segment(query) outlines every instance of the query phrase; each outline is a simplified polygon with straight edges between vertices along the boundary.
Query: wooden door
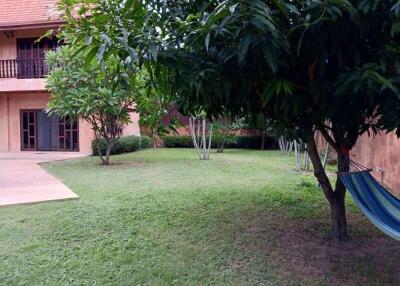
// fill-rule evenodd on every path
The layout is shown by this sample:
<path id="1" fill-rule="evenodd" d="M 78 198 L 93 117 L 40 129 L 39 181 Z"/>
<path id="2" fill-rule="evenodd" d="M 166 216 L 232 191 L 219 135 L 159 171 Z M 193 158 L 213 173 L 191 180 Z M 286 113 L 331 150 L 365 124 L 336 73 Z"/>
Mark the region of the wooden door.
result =
<path id="1" fill-rule="evenodd" d="M 36 115 L 37 121 L 37 150 L 40 151 L 51 151 L 52 149 L 52 117 L 50 117 L 43 111 L 38 111 Z"/>
<path id="2" fill-rule="evenodd" d="M 37 148 L 37 126 L 36 121 L 37 119 L 35 110 L 22 110 L 21 113 L 21 149 L 25 151 L 35 151 Z"/>
<path id="3" fill-rule="evenodd" d="M 68 117 L 64 117 L 66 118 L 59 118 L 58 129 L 58 140 L 59 150 L 70 151 L 79 151 L 79 135 L 78 124 L 77 120 L 73 120 Z"/>

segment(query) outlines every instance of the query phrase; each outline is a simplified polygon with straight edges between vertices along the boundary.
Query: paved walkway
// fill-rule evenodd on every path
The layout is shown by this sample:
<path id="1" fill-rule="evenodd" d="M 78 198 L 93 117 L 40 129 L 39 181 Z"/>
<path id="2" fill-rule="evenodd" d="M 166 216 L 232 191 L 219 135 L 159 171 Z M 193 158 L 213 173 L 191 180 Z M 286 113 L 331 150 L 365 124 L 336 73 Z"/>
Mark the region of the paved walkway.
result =
<path id="1" fill-rule="evenodd" d="M 0 206 L 41 202 L 57 200 L 74 199 L 79 197 L 56 178 L 45 171 L 39 164 L 41 163 L 59 160 L 63 160 L 87 156 L 87 154 L 68 152 L 20 152 L 16 153 L 8 152 L 0 152 Z"/>

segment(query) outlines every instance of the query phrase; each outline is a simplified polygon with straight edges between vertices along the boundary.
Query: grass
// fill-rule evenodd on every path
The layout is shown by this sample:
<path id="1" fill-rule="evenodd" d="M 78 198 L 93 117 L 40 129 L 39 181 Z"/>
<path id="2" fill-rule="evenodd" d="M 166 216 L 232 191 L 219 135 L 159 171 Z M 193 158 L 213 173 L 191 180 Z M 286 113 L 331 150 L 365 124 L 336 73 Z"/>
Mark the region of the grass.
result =
<path id="1" fill-rule="evenodd" d="M 100 166 L 96 157 L 47 164 L 42 166 L 59 178 L 80 196 L 79 200 L 2 208 L 0 212 L 0 284 L 5 285 L 205 285 L 399 285 L 400 277 L 398 271 L 400 256 L 398 244 L 378 232 L 358 212 L 349 198 L 348 213 L 352 241 L 339 245 L 326 238 L 329 228 L 329 209 L 311 174 L 299 174 L 294 171 L 294 158 L 274 151 L 268 152 L 229 150 L 222 154 L 212 154 L 211 161 L 199 161 L 194 150 L 172 149 L 142 151 L 113 157 L 114 164 L 109 167 Z"/>

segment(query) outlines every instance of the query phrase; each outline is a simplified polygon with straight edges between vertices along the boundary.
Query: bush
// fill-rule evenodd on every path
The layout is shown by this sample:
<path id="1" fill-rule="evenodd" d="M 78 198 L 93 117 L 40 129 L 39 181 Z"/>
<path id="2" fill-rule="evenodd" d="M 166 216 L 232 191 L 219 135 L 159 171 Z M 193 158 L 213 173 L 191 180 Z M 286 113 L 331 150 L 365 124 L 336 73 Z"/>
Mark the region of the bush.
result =
<path id="1" fill-rule="evenodd" d="M 253 135 L 251 136 L 234 136 L 227 142 L 225 147 L 228 148 L 257 149 L 261 149 L 262 135 Z M 193 145 L 191 136 L 184 136 L 181 135 L 177 136 L 166 136 L 162 137 L 164 142 L 164 146 L 168 148 L 193 148 Z M 265 149 L 278 149 L 277 140 L 272 136 L 265 136 Z M 212 148 L 217 148 L 217 144 L 219 139 L 215 140 L 212 140 Z"/>
<path id="2" fill-rule="evenodd" d="M 253 135 L 251 136 L 238 136 L 238 140 L 234 148 L 251 149 L 261 149 L 262 140 L 262 136 L 260 135 Z M 277 139 L 274 137 L 267 135 L 265 137 L 264 149 L 278 149 L 279 147 L 277 143 Z"/>
<path id="3" fill-rule="evenodd" d="M 125 153 L 134 152 L 141 149 L 148 147 L 151 141 L 149 137 L 145 136 L 137 136 L 133 135 L 133 136 L 120 137 L 114 146 L 111 152 L 111 155 L 121 154 Z M 100 142 L 100 147 L 102 154 L 105 154 L 106 150 L 106 143 L 105 139 L 101 139 Z M 92 151 L 94 156 L 98 155 L 96 142 L 94 139 L 92 142 Z"/>
<path id="4" fill-rule="evenodd" d="M 162 139 L 164 143 L 164 146 L 170 148 L 194 148 L 192 138 L 191 136 L 184 136 L 178 135 L 180 136 L 163 136 Z"/>

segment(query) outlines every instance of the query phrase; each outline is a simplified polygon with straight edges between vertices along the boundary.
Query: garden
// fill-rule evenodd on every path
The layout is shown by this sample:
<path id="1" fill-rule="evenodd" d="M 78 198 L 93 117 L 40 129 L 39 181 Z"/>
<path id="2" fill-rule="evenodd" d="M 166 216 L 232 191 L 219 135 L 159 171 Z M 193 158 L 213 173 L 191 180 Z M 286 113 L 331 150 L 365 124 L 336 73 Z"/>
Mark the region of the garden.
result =
<path id="1" fill-rule="evenodd" d="M 84 284 L 113 285 L 398 285 L 400 278 L 397 268 L 400 257 L 397 242 L 381 234 L 358 210 L 348 197 L 348 213 L 351 241 L 337 243 L 327 236 L 330 227 L 329 206 L 311 173 L 300 173 L 296 171 L 294 156 L 275 151 L 228 149 L 222 154 L 213 152 L 210 161 L 200 161 L 193 149 L 150 149 L 113 156 L 111 166 L 103 168 L 95 157 L 48 163 L 42 166 L 80 196 L 78 200 L 12 207 L 0 209 L 0 255 L 1 259 L 0 280 L 3 285 L 80 285 Z"/>
<path id="2" fill-rule="evenodd" d="M 45 84 L 51 96 L 47 112 L 65 118 L 85 120 L 94 132 L 93 157 L 42 165 L 80 196 L 76 201 L 0 209 L 0 251 L 4 267 L 0 267 L 0 279 L 8 284 L 209 285 L 399 285 L 398 263 L 400 254 L 395 239 L 400 240 L 400 201 L 370 174 L 371 168 L 355 162 L 351 152 L 360 137 L 392 132 L 400 138 L 400 1 L 323 0 L 319 1 L 273 0 L 227 0 L 209 1 L 61 0 L 59 6 L 65 16 L 65 24 L 57 33 L 62 47 L 47 54 L 46 62 L 50 70 Z M 139 114 L 140 136 L 123 136 L 125 127 L 132 122 L 131 113 Z M 329 151 L 335 163 L 327 167 Z M 325 154 L 321 153 L 320 137 L 324 141 Z"/>

